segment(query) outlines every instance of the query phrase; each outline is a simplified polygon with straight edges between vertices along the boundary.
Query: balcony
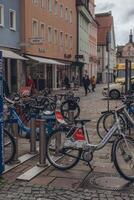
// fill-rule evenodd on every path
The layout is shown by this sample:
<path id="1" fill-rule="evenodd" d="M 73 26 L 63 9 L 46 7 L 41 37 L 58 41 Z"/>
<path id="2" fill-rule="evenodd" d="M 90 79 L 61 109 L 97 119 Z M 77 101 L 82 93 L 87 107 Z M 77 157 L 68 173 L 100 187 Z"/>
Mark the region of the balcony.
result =
<path id="1" fill-rule="evenodd" d="M 89 0 L 76 0 L 76 6 L 82 6 L 86 7 L 87 10 L 89 10 L 88 6 L 89 4 Z"/>

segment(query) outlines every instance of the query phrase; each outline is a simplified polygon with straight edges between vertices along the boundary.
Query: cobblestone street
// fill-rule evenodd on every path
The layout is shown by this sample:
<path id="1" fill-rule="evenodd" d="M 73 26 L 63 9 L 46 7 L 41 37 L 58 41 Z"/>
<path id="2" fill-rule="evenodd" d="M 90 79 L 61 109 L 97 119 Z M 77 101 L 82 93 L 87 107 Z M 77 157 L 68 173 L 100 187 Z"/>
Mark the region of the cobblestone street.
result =
<path id="1" fill-rule="evenodd" d="M 23 181 L 17 180 L 18 176 L 27 171 L 32 167 L 35 166 L 38 161 L 38 155 L 29 161 L 24 163 L 20 166 L 19 166 L 4 174 L 0 180 L 0 200 L 6 199 L 9 200 L 51 200 L 49 199 L 58 200 L 134 200 L 134 192 L 133 194 L 134 185 L 130 183 L 119 177 L 111 161 L 111 144 L 107 144 L 101 151 L 95 152 L 92 164 L 94 170 L 91 174 L 89 167 L 85 163 L 81 162 L 73 168 L 67 171 L 61 171 L 57 170 L 53 167 L 48 167 L 41 173 L 36 177 L 28 182 L 29 181 Z M 98 85 L 95 93 L 89 93 L 88 96 L 84 96 L 84 91 L 80 88 L 81 103 L 80 101 L 81 111 L 81 118 L 88 118 L 92 120 L 88 125 L 89 134 L 91 142 L 98 143 L 100 140 L 96 132 L 96 123 L 99 117 L 101 112 L 107 109 L 107 101 L 103 97 L 101 93 L 103 85 Z M 20 145 L 21 150 L 20 155 L 25 148 L 25 153 L 28 148 L 28 142 L 24 140 Z M 110 101 L 110 109 L 121 104 L 121 101 Z"/>

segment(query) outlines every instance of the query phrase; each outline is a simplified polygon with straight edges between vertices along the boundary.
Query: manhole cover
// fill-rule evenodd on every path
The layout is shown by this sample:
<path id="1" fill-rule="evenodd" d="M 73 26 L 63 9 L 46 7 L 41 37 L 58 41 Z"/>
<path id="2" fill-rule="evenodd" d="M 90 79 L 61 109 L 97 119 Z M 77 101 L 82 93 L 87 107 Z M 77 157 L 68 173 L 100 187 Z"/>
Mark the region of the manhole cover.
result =
<path id="1" fill-rule="evenodd" d="M 97 188 L 105 190 L 124 190 L 128 189 L 133 188 L 134 185 L 131 183 L 127 181 L 122 178 L 121 178 L 114 176 L 106 175 L 102 174 L 104 175 L 94 175 L 91 177 L 92 176 L 87 177 L 82 185 L 83 189 L 84 188 L 90 189 L 91 187 L 93 188 Z"/>

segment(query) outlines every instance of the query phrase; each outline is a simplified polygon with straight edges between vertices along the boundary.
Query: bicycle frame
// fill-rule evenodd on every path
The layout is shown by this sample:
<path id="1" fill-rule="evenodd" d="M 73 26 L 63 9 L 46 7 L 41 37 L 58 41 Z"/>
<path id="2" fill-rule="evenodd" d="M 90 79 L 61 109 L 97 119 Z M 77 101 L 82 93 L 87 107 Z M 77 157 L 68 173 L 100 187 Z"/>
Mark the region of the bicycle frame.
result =
<path id="1" fill-rule="evenodd" d="M 112 136 L 113 136 L 116 131 L 118 131 L 118 134 L 123 136 L 124 137 L 126 136 L 122 133 L 119 120 L 118 117 L 117 111 L 115 111 L 115 115 L 116 121 L 112 127 L 110 129 L 105 136 L 100 142 L 101 143 L 95 144 L 91 144 L 88 139 L 88 131 L 87 133 L 86 128 L 84 125 L 83 128 L 84 133 L 86 140 L 87 144 L 86 147 L 90 149 L 90 147 L 93 151 L 95 150 L 99 150 L 103 148 L 108 142 Z"/>
<path id="2" fill-rule="evenodd" d="M 14 107 L 10 107 L 10 116 L 9 120 L 6 120 L 6 122 L 8 122 L 12 124 L 16 122 L 19 126 L 20 129 L 27 133 L 31 133 L 31 129 L 29 127 L 25 126 L 25 125 L 20 118 L 16 111 Z"/>

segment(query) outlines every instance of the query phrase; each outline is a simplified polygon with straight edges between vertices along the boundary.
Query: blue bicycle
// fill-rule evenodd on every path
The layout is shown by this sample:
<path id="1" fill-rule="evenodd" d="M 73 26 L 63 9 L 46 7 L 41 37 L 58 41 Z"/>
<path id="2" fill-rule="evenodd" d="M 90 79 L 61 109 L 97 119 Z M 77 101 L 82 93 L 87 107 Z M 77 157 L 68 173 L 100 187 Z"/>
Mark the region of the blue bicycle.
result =
<path id="1" fill-rule="evenodd" d="M 20 136 L 25 138 L 29 139 L 31 134 L 31 128 L 29 128 L 21 118 L 17 112 L 16 109 L 15 105 L 17 105 L 20 103 L 17 101 L 13 101 L 5 97 L 6 102 L 8 102 L 8 115 L 6 120 L 4 121 L 5 127 L 8 127 L 11 131 L 12 129 L 12 125 L 15 123 L 17 123 L 19 130 L 19 132 L 18 130 Z M 46 120 L 47 123 L 46 124 L 44 128 L 45 128 L 48 135 L 51 133 L 54 127 L 56 120 L 55 121 L 55 116 L 54 112 L 43 112 L 43 107 L 39 106 L 29 105 L 29 111 L 27 108 L 27 122 L 30 121 L 31 117 L 34 117 L 36 119 L 42 118 Z M 39 128 L 36 128 L 36 138 L 38 141 L 39 137 Z"/>

